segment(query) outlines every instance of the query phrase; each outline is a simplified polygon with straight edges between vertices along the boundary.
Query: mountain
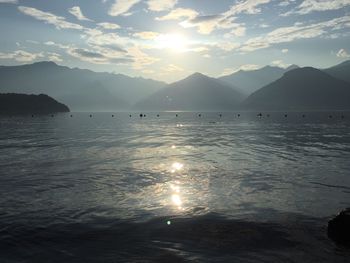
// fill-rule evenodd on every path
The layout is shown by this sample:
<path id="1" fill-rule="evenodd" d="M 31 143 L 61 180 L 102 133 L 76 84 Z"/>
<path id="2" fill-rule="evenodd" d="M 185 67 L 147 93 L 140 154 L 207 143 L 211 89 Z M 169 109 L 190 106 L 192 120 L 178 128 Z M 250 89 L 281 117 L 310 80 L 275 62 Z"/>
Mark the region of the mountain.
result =
<path id="1" fill-rule="evenodd" d="M 182 80 L 168 85 L 161 90 L 153 94 L 149 97 L 135 105 L 135 109 L 146 110 L 180 110 L 195 111 L 226 110 L 231 110 L 236 108 L 239 103 L 243 98 L 242 94 L 235 90 L 230 86 L 216 79 L 208 77 L 200 73 L 196 73 Z"/>
<path id="2" fill-rule="evenodd" d="M 66 112 L 70 112 L 69 108 L 65 105 L 56 101 L 52 98 L 48 96 L 43 94 L 37 95 L 32 95 L 20 94 L 9 93 L 5 94 L 0 94 L 0 113 L 10 114 L 14 114 L 18 113 L 22 114 L 25 113 L 29 114 L 38 113 L 49 113 Z"/>
<path id="3" fill-rule="evenodd" d="M 323 71 L 336 78 L 346 81 L 350 83 L 350 60 L 349 60 L 342 63 L 327 69 L 324 69 Z"/>
<path id="4" fill-rule="evenodd" d="M 276 81 L 264 87 L 250 95 L 243 103 L 244 108 L 259 110 L 337 110 L 350 109 L 350 84 L 344 81 L 335 78 L 317 69 L 309 67 L 294 69 L 284 74 L 284 76 Z"/>
<path id="5" fill-rule="evenodd" d="M 284 73 L 299 67 L 295 65 L 293 65 L 285 69 L 277 67 L 267 66 L 260 69 L 249 71 L 245 71 L 241 70 L 230 75 L 218 78 L 223 81 L 240 89 L 243 94 L 247 96 L 251 94 L 266 85 L 282 77 Z"/>
<path id="6" fill-rule="evenodd" d="M 129 106 L 153 93 L 166 85 L 165 83 L 141 78 L 132 78 L 121 74 L 101 73 L 76 68 L 72 69 L 64 66 L 60 66 L 52 62 L 40 62 L 32 64 L 8 67 L 4 66 L 0 67 L 0 92 L 13 92 L 31 94 L 35 94 L 44 93 L 69 105 L 72 110 L 76 111 L 95 110 L 94 111 L 127 109 Z"/>

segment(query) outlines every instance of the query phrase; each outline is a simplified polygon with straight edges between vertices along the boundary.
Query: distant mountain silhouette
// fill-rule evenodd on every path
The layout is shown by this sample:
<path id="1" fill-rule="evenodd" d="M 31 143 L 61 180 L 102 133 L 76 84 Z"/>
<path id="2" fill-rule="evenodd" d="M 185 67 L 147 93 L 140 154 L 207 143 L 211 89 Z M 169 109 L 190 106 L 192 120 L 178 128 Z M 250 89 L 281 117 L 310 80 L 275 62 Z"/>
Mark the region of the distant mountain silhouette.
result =
<path id="1" fill-rule="evenodd" d="M 97 110 L 95 111 L 126 109 L 131 105 L 140 100 L 148 96 L 166 85 L 166 83 L 140 78 L 132 78 L 121 74 L 101 73 L 76 68 L 72 69 L 64 66 L 60 66 L 52 62 L 39 62 L 32 64 L 8 67 L 4 66 L 0 67 L 0 92 L 9 92 L 33 94 L 45 93 L 66 104 L 74 111 Z"/>
<path id="2" fill-rule="evenodd" d="M 317 69 L 309 67 L 295 69 L 285 73 L 283 77 L 255 92 L 246 99 L 242 105 L 246 108 L 260 110 L 323 110 L 350 109 L 350 84 L 344 81 L 335 78 Z"/>
<path id="3" fill-rule="evenodd" d="M 260 69 L 248 71 L 241 70 L 230 75 L 221 77 L 219 79 L 225 82 L 238 88 L 243 94 L 247 96 L 268 84 L 282 77 L 284 73 L 299 67 L 295 65 L 293 65 L 285 69 L 277 67 L 267 66 Z"/>
<path id="4" fill-rule="evenodd" d="M 327 69 L 323 70 L 323 71 L 336 78 L 346 81 L 350 83 L 350 60 L 349 60 L 342 63 Z"/>
<path id="5" fill-rule="evenodd" d="M 163 89 L 153 94 L 149 97 L 135 105 L 135 109 L 148 110 L 191 110 L 196 111 L 201 110 L 205 111 L 216 110 L 231 110 L 237 107 L 237 106 L 242 99 L 242 94 L 235 90 L 230 86 L 216 79 L 208 77 L 200 73 L 196 73 L 180 81 L 170 84 Z"/>
<path id="6" fill-rule="evenodd" d="M 0 94 L 0 113 L 4 114 L 14 114 L 18 113 L 22 114 L 25 113 L 29 114 L 38 113 L 49 113 L 66 112 L 70 112 L 69 108 L 65 105 L 56 101 L 52 98 L 48 96 L 43 94 L 37 95 L 17 94 L 13 93 L 8 93 L 4 94 Z"/>

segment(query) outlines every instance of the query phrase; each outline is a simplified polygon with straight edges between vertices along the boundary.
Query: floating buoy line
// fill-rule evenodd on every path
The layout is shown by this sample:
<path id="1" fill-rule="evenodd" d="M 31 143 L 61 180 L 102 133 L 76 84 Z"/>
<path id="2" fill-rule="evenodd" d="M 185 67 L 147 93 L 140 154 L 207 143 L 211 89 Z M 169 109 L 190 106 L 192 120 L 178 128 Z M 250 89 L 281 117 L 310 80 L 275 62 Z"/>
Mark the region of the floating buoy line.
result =
<path id="1" fill-rule="evenodd" d="M 303 114 L 279 113 L 268 113 L 264 114 L 260 112 L 255 115 L 257 119 L 267 118 L 274 117 L 278 118 L 279 117 L 286 118 L 284 119 L 291 117 L 304 119 L 311 116 L 304 113 Z M 317 115 L 318 118 L 322 117 L 330 119 L 340 119 L 344 120 L 346 117 L 344 113 L 340 113 L 342 114 L 333 114 Z M 217 112 L 216 117 L 220 118 L 227 117 L 240 118 L 242 117 L 241 113 L 229 114 L 218 113 Z M 43 116 L 47 116 L 53 118 L 57 117 L 57 115 L 53 114 L 46 115 L 40 114 L 36 115 L 34 114 L 30 114 L 31 118 L 34 118 L 38 116 L 42 117 Z M 141 119 L 145 118 L 148 116 L 146 114 L 142 113 L 138 114 L 135 114 Z M 201 118 L 205 116 L 204 114 L 200 113 L 192 113 L 199 118 Z M 161 118 L 161 114 L 157 113 L 157 114 L 149 116 L 151 117 Z M 119 114 L 110 114 L 111 118 L 114 118 L 120 116 Z M 77 116 L 73 114 L 71 114 L 67 115 L 71 118 L 73 118 Z M 95 116 L 92 114 L 87 114 L 89 118 L 93 118 Z M 177 114 L 172 115 L 177 118 L 181 115 L 177 113 Z M 136 115 L 129 114 L 129 118 L 133 118 Z M 248 114 L 245 116 L 254 117 L 254 115 L 253 115 Z M 206 116 L 214 117 L 216 115 L 210 115 L 210 114 Z M 11 118 L 15 116 L 15 115 L 11 116 L 6 116 L 10 118 Z M 79 113 L 80 117 L 83 113 Z M 165 116 L 169 116 L 168 112 Z"/>

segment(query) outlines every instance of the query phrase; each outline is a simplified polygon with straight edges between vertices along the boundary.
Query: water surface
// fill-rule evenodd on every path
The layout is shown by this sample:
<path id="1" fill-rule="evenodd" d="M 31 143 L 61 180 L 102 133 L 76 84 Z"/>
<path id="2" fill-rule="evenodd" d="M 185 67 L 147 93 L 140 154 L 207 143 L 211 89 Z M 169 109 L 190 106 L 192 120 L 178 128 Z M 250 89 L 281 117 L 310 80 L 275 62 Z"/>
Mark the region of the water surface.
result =
<path id="1" fill-rule="evenodd" d="M 259 118 L 256 113 L 218 113 L 176 113 L 146 113 L 146 117 L 140 118 L 138 113 L 92 113 L 70 113 L 51 116 L 0 116 L 0 262 L 190 262 L 346 262 L 350 254 L 348 249 L 339 247 L 326 237 L 327 220 L 341 210 L 350 206 L 350 114 L 335 112 L 307 113 L 303 119 L 302 113 L 265 113 Z"/>

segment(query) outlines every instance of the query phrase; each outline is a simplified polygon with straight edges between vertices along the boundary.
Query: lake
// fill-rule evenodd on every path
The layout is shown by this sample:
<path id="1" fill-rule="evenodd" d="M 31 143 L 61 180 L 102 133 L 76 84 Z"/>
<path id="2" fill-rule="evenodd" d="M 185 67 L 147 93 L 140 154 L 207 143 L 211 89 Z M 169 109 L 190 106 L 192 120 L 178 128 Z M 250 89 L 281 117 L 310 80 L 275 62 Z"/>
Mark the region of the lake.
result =
<path id="1" fill-rule="evenodd" d="M 291 113 L 272 112 L 259 115 L 253 112 L 206 113 L 180 112 L 145 113 L 146 117 L 139 118 L 139 113 L 68 113 L 44 116 L 0 116 L 0 262 L 227 262 L 348 262 L 350 251 L 337 245 L 327 237 L 327 221 L 342 209 L 350 206 L 350 113 L 331 112 Z"/>

